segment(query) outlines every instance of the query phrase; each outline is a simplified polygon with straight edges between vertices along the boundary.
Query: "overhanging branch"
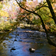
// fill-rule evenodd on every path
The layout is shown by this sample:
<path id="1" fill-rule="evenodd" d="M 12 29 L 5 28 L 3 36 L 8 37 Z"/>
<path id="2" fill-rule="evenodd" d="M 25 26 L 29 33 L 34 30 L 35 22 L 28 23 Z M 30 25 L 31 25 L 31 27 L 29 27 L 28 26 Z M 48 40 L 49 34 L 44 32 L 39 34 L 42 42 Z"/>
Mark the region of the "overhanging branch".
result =
<path id="1" fill-rule="evenodd" d="M 48 9 L 48 6 L 44 5 L 38 8 L 35 9 L 38 10 L 44 7 L 47 7 Z"/>
<path id="2" fill-rule="evenodd" d="M 25 9 L 27 8 L 24 8 L 20 5 L 21 4 L 16 1 L 19 6 L 23 9 L 29 12 L 39 16 L 40 19 L 42 23 L 43 29 L 45 29 L 46 34 L 49 45 L 50 44 L 56 47 L 56 44 L 51 41 L 47 31 L 45 27 L 45 25 L 43 21 L 41 16 L 37 13 L 34 12 L 36 11 L 32 11 Z"/>

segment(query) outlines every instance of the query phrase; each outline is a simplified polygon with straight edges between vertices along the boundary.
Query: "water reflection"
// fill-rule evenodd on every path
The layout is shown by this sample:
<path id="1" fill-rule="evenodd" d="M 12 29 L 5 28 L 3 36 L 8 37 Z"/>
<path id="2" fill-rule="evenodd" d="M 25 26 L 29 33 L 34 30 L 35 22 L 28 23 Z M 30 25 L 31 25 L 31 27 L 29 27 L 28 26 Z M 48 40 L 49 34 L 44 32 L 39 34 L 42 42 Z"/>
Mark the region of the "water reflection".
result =
<path id="1" fill-rule="evenodd" d="M 18 28 L 16 30 L 11 32 L 12 33 L 7 33 L 6 35 L 4 34 L 5 35 L 0 35 L 0 56 L 50 56 L 54 55 L 54 54 L 56 51 L 55 47 L 51 45 L 48 44 L 46 38 L 45 36 L 44 38 L 45 34 L 46 33 L 42 33 L 37 31 L 33 31 L 28 29 L 24 29 Z M 34 48 L 37 50 L 33 53 L 30 53 L 29 50 L 30 46 L 32 48 Z M 16 38 L 17 41 L 15 41 Z M 15 50 L 12 49 L 13 47 L 14 49 Z M 11 50 L 11 51 L 10 52 L 10 50 Z"/>

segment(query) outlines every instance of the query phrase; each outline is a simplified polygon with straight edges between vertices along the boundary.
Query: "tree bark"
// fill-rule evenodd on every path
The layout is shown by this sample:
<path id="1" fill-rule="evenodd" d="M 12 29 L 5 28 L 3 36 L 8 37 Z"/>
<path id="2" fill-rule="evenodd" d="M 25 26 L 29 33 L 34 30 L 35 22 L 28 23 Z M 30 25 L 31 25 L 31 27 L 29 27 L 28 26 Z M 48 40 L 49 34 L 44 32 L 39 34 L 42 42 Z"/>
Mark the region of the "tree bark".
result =
<path id="1" fill-rule="evenodd" d="M 47 3 L 49 8 L 52 15 L 52 17 L 56 25 L 56 17 L 54 12 L 50 1 L 48 0 L 46 0 Z"/>

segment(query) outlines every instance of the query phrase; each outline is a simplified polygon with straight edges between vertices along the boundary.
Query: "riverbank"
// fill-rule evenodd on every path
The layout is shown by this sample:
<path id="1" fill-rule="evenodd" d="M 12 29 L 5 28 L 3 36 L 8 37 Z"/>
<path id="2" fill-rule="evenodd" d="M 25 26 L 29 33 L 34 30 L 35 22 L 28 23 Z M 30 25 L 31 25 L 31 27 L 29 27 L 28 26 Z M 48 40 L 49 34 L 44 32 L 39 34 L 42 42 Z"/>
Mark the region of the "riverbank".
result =
<path id="1" fill-rule="evenodd" d="M 1 34 L 12 31 L 17 28 L 17 27 L 19 24 L 19 22 L 14 22 L 13 24 L 12 22 L 10 26 L 6 26 L 2 29 L 0 29 L 0 34 Z M 6 27 L 7 27 L 7 28 L 6 29 Z"/>
<path id="2" fill-rule="evenodd" d="M 23 24 L 25 23 L 16 22 L 15 23 L 11 23 L 11 27 L 10 25 L 6 30 L 6 28 L 2 30 L 0 30 L 0 34 L 1 34 L 12 31 L 16 29 L 18 27 L 22 28 L 23 29 L 28 29 L 35 30 L 40 32 L 44 32 L 46 31 L 42 28 L 40 28 L 35 25 L 25 24 L 27 23 Z M 54 32 L 49 31 L 47 32 L 53 35 L 56 36 L 56 32 Z"/>
<path id="3" fill-rule="evenodd" d="M 26 29 L 36 30 L 40 32 L 45 32 L 45 30 L 41 27 L 36 26 L 36 25 L 24 24 L 21 23 L 20 26 L 21 28 Z M 56 31 L 51 32 L 51 31 L 47 29 L 48 33 L 49 33 L 56 36 Z"/>

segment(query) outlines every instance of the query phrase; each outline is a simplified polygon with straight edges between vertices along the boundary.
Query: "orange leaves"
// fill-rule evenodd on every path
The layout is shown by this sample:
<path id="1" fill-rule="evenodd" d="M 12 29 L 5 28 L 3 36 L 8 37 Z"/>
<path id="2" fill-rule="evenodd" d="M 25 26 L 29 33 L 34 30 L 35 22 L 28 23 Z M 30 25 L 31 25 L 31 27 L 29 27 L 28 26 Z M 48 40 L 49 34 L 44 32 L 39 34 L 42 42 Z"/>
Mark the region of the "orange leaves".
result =
<path id="1" fill-rule="evenodd" d="M 45 25 L 45 27 L 47 30 L 50 29 L 48 25 Z"/>
<path id="2" fill-rule="evenodd" d="M 15 25 L 11 23 L 10 25 L 12 26 Z"/>
<path id="3" fill-rule="evenodd" d="M 19 17 L 18 15 L 18 18 L 22 17 L 26 17 L 24 15 L 20 15 Z"/>

